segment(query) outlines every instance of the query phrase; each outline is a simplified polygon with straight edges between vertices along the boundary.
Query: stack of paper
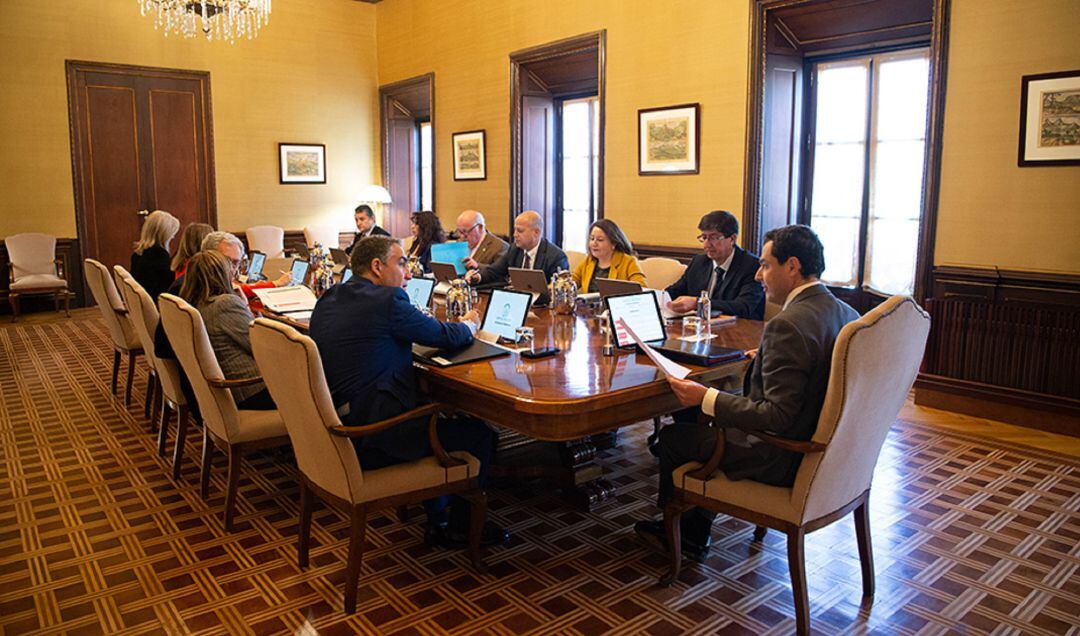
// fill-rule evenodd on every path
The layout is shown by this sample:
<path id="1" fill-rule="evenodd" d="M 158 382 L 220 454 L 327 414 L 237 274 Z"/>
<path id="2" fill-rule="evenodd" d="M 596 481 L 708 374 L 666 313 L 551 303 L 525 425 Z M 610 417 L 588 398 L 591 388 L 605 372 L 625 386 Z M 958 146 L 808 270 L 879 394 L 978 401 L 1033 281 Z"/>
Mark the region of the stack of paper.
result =
<path id="1" fill-rule="evenodd" d="M 299 312 L 309 312 L 314 309 L 317 299 L 313 292 L 307 286 L 293 286 L 252 290 L 266 308 L 272 312 L 285 314 Z"/>

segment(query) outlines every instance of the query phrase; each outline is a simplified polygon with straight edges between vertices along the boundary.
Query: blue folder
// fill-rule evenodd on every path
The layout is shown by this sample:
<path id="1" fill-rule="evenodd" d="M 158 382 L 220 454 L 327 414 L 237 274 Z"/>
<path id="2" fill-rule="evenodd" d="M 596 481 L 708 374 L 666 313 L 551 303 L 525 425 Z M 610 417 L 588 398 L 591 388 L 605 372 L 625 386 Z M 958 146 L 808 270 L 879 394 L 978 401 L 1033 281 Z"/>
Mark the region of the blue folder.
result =
<path id="1" fill-rule="evenodd" d="M 466 273 L 466 268 L 462 261 L 469 256 L 470 250 L 467 242 L 459 241 L 431 245 L 431 260 L 437 262 L 448 263 L 453 264 L 458 275 L 462 275 Z"/>

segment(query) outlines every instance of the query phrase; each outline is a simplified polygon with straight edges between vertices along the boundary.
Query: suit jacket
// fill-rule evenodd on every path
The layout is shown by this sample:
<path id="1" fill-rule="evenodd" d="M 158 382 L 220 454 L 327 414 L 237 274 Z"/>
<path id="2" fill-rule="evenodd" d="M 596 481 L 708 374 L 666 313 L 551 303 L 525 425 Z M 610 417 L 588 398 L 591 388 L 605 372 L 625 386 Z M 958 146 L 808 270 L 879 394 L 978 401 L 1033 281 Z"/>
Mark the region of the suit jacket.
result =
<path id="1" fill-rule="evenodd" d="M 165 249 L 159 246 L 153 246 L 143 250 L 142 255 L 132 252 L 130 272 L 133 278 L 145 289 L 155 302 L 160 294 L 167 291 L 174 280 L 175 276 L 170 267 L 171 257 Z"/>
<path id="2" fill-rule="evenodd" d="M 346 425 L 363 425 L 398 415 L 417 406 L 420 398 L 413 367 L 412 343 L 441 348 L 460 348 L 472 342 L 472 333 L 466 325 L 459 323 L 445 323 L 426 316 L 412 305 L 404 289 L 377 285 L 358 275 L 346 283 L 333 286 L 318 300 L 310 321 L 310 335 L 319 349 L 328 386 L 335 406 L 341 411 L 348 404 L 348 413 L 341 418 Z M 402 460 L 417 459 L 425 455 L 426 449 L 415 444 L 414 427 L 426 425 L 426 417 L 362 439 L 362 446 L 378 449 Z"/>
<path id="3" fill-rule="evenodd" d="M 509 268 L 520 268 L 524 265 L 525 251 L 513 244 L 498 260 L 490 265 L 479 268 L 481 284 L 497 282 L 505 282 L 509 280 Z M 569 269 L 568 260 L 564 252 L 546 239 L 542 238 L 540 242 L 532 268 L 543 270 L 549 280 L 556 271 Z"/>
<path id="4" fill-rule="evenodd" d="M 377 225 L 374 225 L 371 230 L 368 236 L 391 236 L 389 232 Z M 351 251 L 358 241 L 365 237 L 359 232 L 354 233 L 353 242 L 345 249 L 346 253 L 351 255 Z"/>
<path id="5" fill-rule="evenodd" d="M 647 280 L 639 267 L 637 260 L 634 256 L 620 252 L 615 252 L 612 257 L 609 274 L 605 277 L 612 279 L 632 281 L 645 285 Z M 584 293 L 588 292 L 598 266 L 597 259 L 589 255 L 576 267 L 573 273 L 573 277 L 578 286 L 580 292 Z"/>
<path id="6" fill-rule="evenodd" d="M 260 376 L 260 371 L 254 359 L 249 337 L 249 326 L 254 317 L 246 301 L 235 293 L 217 295 L 197 308 L 203 319 L 209 340 L 226 380 Z M 231 389 L 234 399 L 239 403 L 265 389 L 265 383 L 261 383 Z"/>
<path id="7" fill-rule="evenodd" d="M 759 266 L 758 257 L 736 246 L 732 262 L 721 283 L 714 288 L 711 298 L 713 312 L 758 320 L 764 319 L 765 296 L 761 284 L 754 279 Z M 682 296 L 699 296 L 702 291 L 707 289 L 716 264 L 704 254 L 699 254 L 693 258 L 681 278 L 666 289 L 673 299 Z"/>
<path id="8" fill-rule="evenodd" d="M 757 355 L 747 370 L 742 397 L 721 392 L 715 400 L 715 422 L 720 428 L 733 427 L 747 431 L 764 431 L 786 438 L 804 441 L 810 440 L 815 431 L 829 380 L 833 348 L 839 332 L 844 325 L 858 318 L 858 313 L 831 293 L 825 285 L 819 284 L 804 290 L 779 314 L 766 324 Z M 745 437 L 735 430 L 727 432 L 728 443 L 721 466 L 729 479 L 749 479 L 777 486 L 792 486 L 802 455 L 770 446 L 751 437 L 747 447 Z"/>
<path id="9" fill-rule="evenodd" d="M 473 256 L 474 260 L 480 265 L 488 265 L 493 263 L 499 259 L 508 249 L 508 244 L 500 238 L 490 232 L 485 232 L 485 236 L 479 244 Z"/>

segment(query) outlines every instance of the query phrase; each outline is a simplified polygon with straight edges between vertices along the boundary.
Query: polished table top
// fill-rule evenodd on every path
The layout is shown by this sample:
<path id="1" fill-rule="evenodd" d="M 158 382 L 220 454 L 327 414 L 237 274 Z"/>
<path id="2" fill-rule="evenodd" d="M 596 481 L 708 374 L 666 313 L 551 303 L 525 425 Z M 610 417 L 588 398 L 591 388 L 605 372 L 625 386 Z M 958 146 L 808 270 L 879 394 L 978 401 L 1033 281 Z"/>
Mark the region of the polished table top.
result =
<path id="1" fill-rule="evenodd" d="M 679 406 L 662 373 L 644 354 L 617 350 L 614 356 L 602 355 L 604 339 L 597 319 L 587 315 L 558 315 L 544 307 L 531 310 L 525 326 L 534 327 L 536 347 L 555 346 L 562 350 L 558 355 L 536 360 L 524 359 L 518 353 L 450 367 L 437 367 L 418 363 L 422 381 L 431 398 L 540 440 L 571 440 L 678 410 Z M 714 344 L 744 350 L 758 347 L 764 322 L 739 319 L 734 322 L 713 326 Z M 706 368 L 687 365 L 693 370 L 692 377 L 701 381 L 712 381 L 740 374 L 747 364 L 747 359 Z M 681 335 L 681 325 L 677 322 L 669 328 L 669 336 Z M 436 315 L 444 317 L 444 308 L 436 302 Z M 284 319 L 296 327 L 307 328 L 302 322 Z M 481 296 L 480 306 L 487 301 Z"/>

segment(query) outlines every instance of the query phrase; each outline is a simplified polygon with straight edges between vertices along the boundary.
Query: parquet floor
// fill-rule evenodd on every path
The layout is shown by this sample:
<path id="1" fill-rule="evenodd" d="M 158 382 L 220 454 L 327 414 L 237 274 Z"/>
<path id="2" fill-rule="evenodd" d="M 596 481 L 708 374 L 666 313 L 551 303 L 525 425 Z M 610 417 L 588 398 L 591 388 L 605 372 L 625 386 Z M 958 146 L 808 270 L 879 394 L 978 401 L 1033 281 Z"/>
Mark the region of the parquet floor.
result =
<path id="1" fill-rule="evenodd" d="M 654 515 L 655 462 L 642 446 L 650 425 L 630 427 L 604 461 L 619 494 L 591 515 L 572 511 L 542 486 L 492 491 L 491 516 L 514 532 L 510 546 L 488 552 L 489 573 L 471 572 L 464 555 L 424 546 L 419 510 L 407 524 L 392 516 L 376 516 L 368 536 L 359 611 L 350 617 L 340 613 L 347 524 L 341 516 L 322 508 L 315 516 L 312 567 L 300 571 L 295 556 L 297 505 L 296 473 L 287 455 L 253 455 L 241 477 L 238 530 L 226 534 L 221 522 L 224 470 L 217 468 L 209 502 L 197 496 L 198 435 L 192 436 L 181 482 L 171 481 L 136 401 L 128 410 L 108 392 L 111 353 L 104 328 L 92 312 L 79 312 L 70 320 L 29 321 L 0 330 L 0 633 L 199 634 L 238 633 L 553 634 L 788 634 L 794 630 L 784 539 L 772 532 L 760 548 L 750 544 L 750 525 L 722 516 L 715 525 L 713 553 L 704 567 L 688 564 L 676 586 L 655 587 L 666 560 L 638 544 L 631 523 Z M 877 598 L 863 605 L 853 527 L 846 520 L 811 535 L 806 544 L 814 631 L 826 634 L 1080 634 L 1080 459 L 934 425 L 944 414 L 908 406 L 890 433 L 879 462 L 871 506 L 877 577 Z M 146 377 L 140 368 L 135 387 L 142 394 Z"/>

